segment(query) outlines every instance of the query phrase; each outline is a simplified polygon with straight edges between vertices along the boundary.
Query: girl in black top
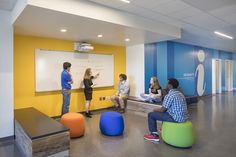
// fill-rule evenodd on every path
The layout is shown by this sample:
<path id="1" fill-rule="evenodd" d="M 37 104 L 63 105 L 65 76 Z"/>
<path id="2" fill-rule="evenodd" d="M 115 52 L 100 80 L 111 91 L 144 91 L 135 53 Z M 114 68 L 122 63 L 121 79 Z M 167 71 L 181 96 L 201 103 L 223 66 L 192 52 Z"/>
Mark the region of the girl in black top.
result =
<path id="1" fill-rule="evenodd" d="M 93 84 L 92 80 L 97 78 L 99 74 L 95 75 L 97 76 L 92 76 L 92 73 L 91 68 L 87 68 L 89 69 L 86 69 L 84 76 L 84 81 L 83 79 L 84 87 L 84 92 L 86 100 L 86 114 L 85 112 L 86 117 L 92 118 L 91 117 L 91 112 L 89 111 L 90 105 L 90 103 L 92 99 L 92 95 L 93 87 L 96 85 L 94 84 Z"/>
<path id="2" fill-rule="evenodd" d="M 153 76 L 152 78 L 151 76 L 149 90 L 149 94 L 142 94 L 140 95 L 142 100 L 147 101 L 153 103 L 161 102 L 162 98 L 162 94 L 161 89 L 162 89 L 158 81 L 157 77 Z"/>

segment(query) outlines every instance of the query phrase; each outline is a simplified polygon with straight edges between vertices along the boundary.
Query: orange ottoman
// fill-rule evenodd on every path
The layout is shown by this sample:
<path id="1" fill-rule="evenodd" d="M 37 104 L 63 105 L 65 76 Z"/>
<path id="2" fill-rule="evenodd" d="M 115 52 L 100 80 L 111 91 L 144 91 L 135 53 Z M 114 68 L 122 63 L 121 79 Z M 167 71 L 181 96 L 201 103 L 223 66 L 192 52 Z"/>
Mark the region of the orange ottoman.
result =
<path id="1" fill-rule="evenodd" d="M 70 130 L 70 136 L 71 138 L 75 137 L 79 137 L 84 135 L 85 131 L 85 120 L 83 115 L 78 113 L 68 113 L 64 114 L 61 118 L 60 122 Z"/>

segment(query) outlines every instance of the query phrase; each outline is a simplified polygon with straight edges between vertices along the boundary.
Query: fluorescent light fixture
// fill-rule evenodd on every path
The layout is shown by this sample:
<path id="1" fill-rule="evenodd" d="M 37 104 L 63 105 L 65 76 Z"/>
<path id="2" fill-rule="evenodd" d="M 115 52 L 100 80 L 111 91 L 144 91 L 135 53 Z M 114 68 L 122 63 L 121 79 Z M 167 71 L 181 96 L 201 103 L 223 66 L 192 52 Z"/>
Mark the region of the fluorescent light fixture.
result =
<path id="1" fill-rule="evenodd" d="M 216 31 L 214 31 L 214 33 L 220 36 L 230 39 L 235 39 L 233 37 L 220 32 Z"/>
<path id="2" fill-rule="evenodd" d="M 125 41 L 128 42 L 131 40 L 128 38 L 126 38 Z"/>
<path id="3" fill-rule="evenodd" d="M 126 3 L 130 3 L 130 1 L 128 0 L 121 0 L 121 1 Z"/>
<path id="4" fill-rule="evenodd" d="M 103 36 L 104 35 L 100 34 L 96 36 L 99 38 L 102 38 Z"/>
<path id="5" fill-rule="evenodd" d="M 64 32 L 68 32 L 66 31 L 68 30 L 64 29 L 59 30 L 64 33 Z"/>

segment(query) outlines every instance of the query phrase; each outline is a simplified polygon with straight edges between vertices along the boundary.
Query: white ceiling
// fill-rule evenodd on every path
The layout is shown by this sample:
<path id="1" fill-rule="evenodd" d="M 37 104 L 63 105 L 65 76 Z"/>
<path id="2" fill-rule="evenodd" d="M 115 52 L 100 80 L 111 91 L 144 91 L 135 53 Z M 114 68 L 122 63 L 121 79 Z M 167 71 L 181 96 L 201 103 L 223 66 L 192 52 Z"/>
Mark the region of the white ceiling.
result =
<path id="1" fill-rule="evenodd" d="M 236 0 L 130 0 L 131 4 L 127 4 L 118 0 L 66 0 L 60 1 L 52 0 L 48 1 L 38 0 L 32 5 L 28 5 L 19 17 L 14 24 L 14 30 L 16 34 L 31 35 L 79 41 L 86 41 L 105 44 L 118 45 L 132 45 L 142 43 L 156 42 L 166 40 L 171 40 L 175 39 L 175 41 L 185 43 L 212 48 L 233 52 L 236 52 Z M 171 37 L 168 35 L 164 35 L 163 31 L 156 27 L 149 27 L 153 29 L 146 30 L 138 27 L 129 26 L 129 27 L 119 23 L 115 24 L 111 22 L 97 18 L 93 19 L 85 16 L 88 14 L 100 14 L 100 9 L 96 10 L 94 6 L 100 6 L 102 10 L 106 8 L 117 12 L 113 15 L 109 16 L 123 21 L 135 23 L 133 19 L 128 20 L 124 18 L 124 14 L 122 16 L 118 13 L 127 13 L 147 20 L 156 23 L 168 24 L 165 26 L 175 26 L 182 29 L 181 39 L 176 39 L 177 37 Z M 85 9 L 88 12 L 81 16 L 73 15 L 69 12 L 75 10 L 79 9 L 75 9 L 80 6 L 79 2 L 85 2 L 92 6 Z M 64 5 L 68 13 L 65 11 L 59 12 L 54 9 L 47 9 L 47 2 L 50 2 L 53 7 L 56 2 L 60 6 Z M 234 40 L 225 39 L 214 34 L 215 30 L 225 33 L 234 37 Z M 58 31 L 63 27 L 67 28 L 68 32 L 63 34 Z M 0 0 L 0 6 L 3 6 L 4 2 L 12 2 L 15 0 Z M 123 41 L 126 37 L 131 38 L 131 42 L 127 43 Z M 96 36 L 101 33 L 105 36 L 98 39 Z M 41 7 L 34 4 L 45 5 Z M 80 7 L 80 11 L 84 9 Z M 91 11 L 87 9 L 91 7 Z M 65 5 L 67 1 L 68 5 Z M 72 6 L 77 4 L 77 6 Z"/>
<path id="2" fill-rule="evenodd" d="M 33 6 L 27 6 L 18 18 L 14 24 L 14 32 L 17 34 L 45 37 L 61 39 L 84 42 L 88 42 L 105 44 L 122 46 L 153 42 L 173 39 L 175 38 L 169 36 L 144 30 L 111 23 L 74 15 Z M 68 31 L 65 33 L 61 33 L 60 29 L 65 27 Z M 130 38 L 130 42 L 124 42 L 125 38 Z M 99 34 L 103 34 L 103 38 L 98 38 L 97 35 Z"/>
<path id="3" fill-rule="evenodd" d="M 127 12 L 150 19 L 163 22 L 169 24 L 177 26 L 182 28 L 182 38 L 175 41 L 182 42 L 212 48 L 234 52 L 236 52 L 236 0 L 129 0 L 132 2 L 129 4 L 124 3 L 119 0 L 88 0 L 95 3 Z M 217 36 L 212 33 L 216 30 L 228 34 L 234 37 L 234 40 L 230 40 L 222 38 Z"/>
<path id="4" fill-rule="evenodd" d="M 8 11 L 12 10 L 17 0 L 0 0 L 0 9 L 3 10 L 8 10 Z"/>

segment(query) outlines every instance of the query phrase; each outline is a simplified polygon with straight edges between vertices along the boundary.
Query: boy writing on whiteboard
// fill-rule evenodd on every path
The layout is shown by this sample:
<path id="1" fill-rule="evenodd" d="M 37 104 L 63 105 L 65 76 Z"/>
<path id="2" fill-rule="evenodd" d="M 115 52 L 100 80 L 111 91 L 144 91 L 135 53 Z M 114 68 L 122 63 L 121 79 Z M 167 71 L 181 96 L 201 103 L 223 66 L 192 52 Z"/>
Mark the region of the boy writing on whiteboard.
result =
<path id="1" fill-rule="evenodd" d="M 71 88 L 71 84 L 73 84 L 72 76 L 70 72 L 71 65 L 72 64 L 68 62 L 64 62 L 63 65 L 63 70 L 61 74 L 61 79 L 62 93 L 63 97 L 62 110 L 61 115 L 66 114 L 64 113 L 68 113 L 69 109 L 70 102 L 71 90 L 70 92 Z"/>
<path id="2" fill-rule="evenodd" d="M 119 82 L 118 89 L 115 95 L 111 97 L 111 101 L 113 102 L 115 109 L 116 110 L 117 110 L 122 113 L 126 112 L 125 111 L 125 109 L 127 101 L 128 95 L 129 97 L 130 88 L 129 84 L 127 80 L 127 76 L 124 74 L 120 74 L 119 77 L 120 81 Z"/>

